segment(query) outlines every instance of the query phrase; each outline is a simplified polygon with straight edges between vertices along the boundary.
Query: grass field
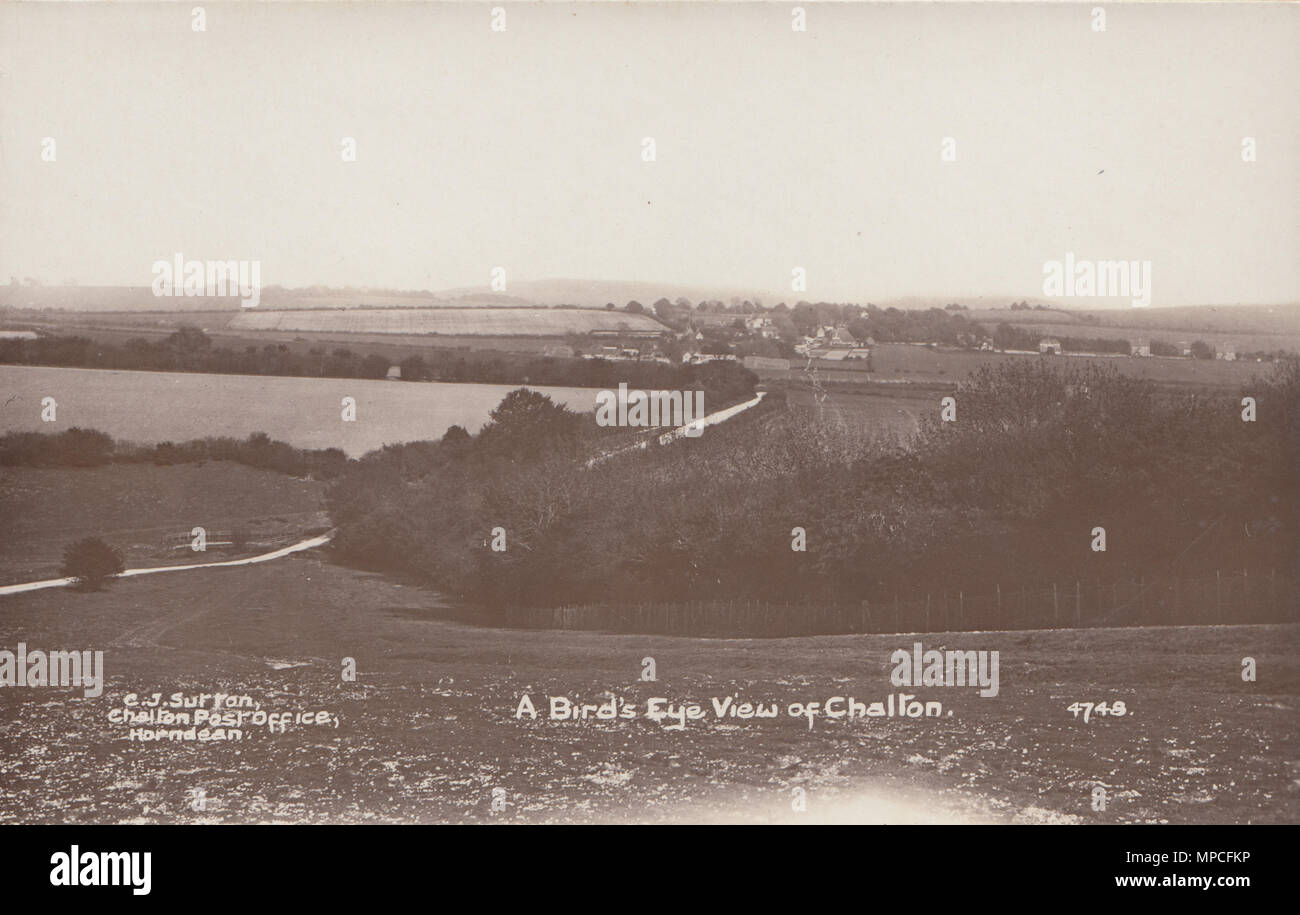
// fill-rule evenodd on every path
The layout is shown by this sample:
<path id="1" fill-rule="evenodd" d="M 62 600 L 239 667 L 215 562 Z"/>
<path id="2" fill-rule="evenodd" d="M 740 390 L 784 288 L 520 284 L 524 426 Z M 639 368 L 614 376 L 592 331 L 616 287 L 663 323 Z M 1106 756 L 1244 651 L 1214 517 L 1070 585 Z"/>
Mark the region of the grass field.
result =
<path id="1" fill-rule="evenodd" d="M 229 462 L 161 466 L 118 464 L 86 469 L 0 467 L 0 585 L 58 577 L 63 547 L 86 536 L 99 536 L 123 552 L 128 567 L 179 564 L 233 558 L 222 547 L 212 546 L 206 553 L 173 549 L 178 542 L 188 542 L 192 527 L 203 526 L 213 542 L 218 532 L 246 529 L 252 545 L 284 545 L 304 538 L 308 532 L 329 526 L 323 508 L 325 483 L 298 479 Z"/>
<path id="2" fill-rule="evenodd" d="M 928 382 L 942 381 L 959 382 L 982 366 L 1017 361 L 1045 359 L 1064 368 L 1078 368 L 1090 364 L 1113 367 L 1118 371 L 1173 386 L 1235 388 L 1271 371 L 1271 364 L 1154 357 L 1130 357 L 1048 356 L 936 349 L 906 344 L 878 344 L 872 351 L 872 378 Z"/>
<path id="3" fill-rule="evenodd" d="M 1255 352 L 1271 352 L 1280 349 L 1300 353 L 1300 335 L 1287 334 L 1149 329 L 1075 324 L 1037 323 L 1022 323 L 1010 320 L 1011 325 L 1025 328 L 1043 336 L 1084 338 L 1125 339 L 1131 342 L 1141 339 L 1148 341 L 1156 340 L 1175 345 L 1182 342 L 1203 341 L 1218 350 L 1231 349 L 1236 353 Z M 987 323 L 990 332 L 996 325 Z"/>
<path id="4" fill-rule="evenodd" d="M 105 650 L 106 689 L 98 699 L 70 689 L 0 689 L 0 820 L 8 822 L 352 822 L 629 821 L 1293 823 L 1300 819 L 1300 750 L 1294 725 L 1300 693 L 1300 630 L 1297 626 L 947 634 L 924 637 L 927 647 L 1001 651 L 999 696 L 985 699 L 965 688 L 901 690 L 944 703 L 940 718 L 806 719 L 786 715 L 787 704 L 841 696 L 882 702 L 891 691 L 889 655 L 912 644 L 910 635 L 728 641 L 482 629 L 443 621 L 439 595 L 303 555 L 267 565 L 125 580 L 103 593 L 40 592 L 4 597 L 0 646 Z M 327 711 L 338 724 L 291 725 L 285 734 L 252 728 L 239 743 L 134 743 L 106 716 L 127 694 L 242 692 L 272 711 Z M 596 704 L 610 694 L 643 705 L 650 697 L 701 701 L 709 715 L 677 731 L 647 720 L 546 721 L 547 695 Z M 727 697 L 780 704 L 779 718 L 716 720 L 708 700 Z M 1103 700 L 1127 703 L 1125 717 L 1075 718 L 1066 706 Z M 536 721 L 514 716 L 525 692 L 542 712 Z M 1258 661 L 1258 683 L 1240 681 L 1242 656 Z M 639 681 L 645 657 L 655 658 L 658 682 Z M 339 677 L 343 657 L 357 660 L 356 682 Z M 791 811 L 794 788 L 806 791 L 807 812 Z M 1092 810 L 1093 788 L 1108 792 L 1106 811 Z M 493 789 L 503 789 L 504 810 L 492 811 Z M 206 799 L 203 811 L 190 804 L 199 789 Z"/>
<path id="5" fill-rule="evenodd" d="M 0 389 L 6 392 L 8 402 L 0 406 L 0 430 L 56 432 L 75 426 L 97 429 L 116 438 L 135 442 L 182 441 L 209 436 L 245 437 L 259 431 L 301 448 L 340 448 L 353 457 L 390 443 L 437 439 L 454 423 L 476 433 L 505 395 L 519 385 L 408 383 L 380 380 L 122 371 L 1 365 Z M 535 388 L 578 412 L 595 411 L 595 390 L 566 387 Z M 58 404 L 55 424 L 41 421 L 41 401 L 53 396 Z M 345 396 L 356 399 L 356 421 L 342 421 L 341 401 Z"/>
<path id="6" fill-rule="evenodd" d="M 938 411 L 942 394 L 929 392 L 880 390 L 884 385 L 870 391 L 849 390 L 834 386 L 825 389 L 825 400 L 819 403 L 813 390 L 805 386 L 787 389 L 787 403 L 795 408 L 815 411 L 827 420 L 842 422 L 895 438 L 906 438 L 918 430 L 922 413 Z"/>
<path id="7" fill-rule="evenodd" d="M 1187 333 L 1261 334 L 1300 337 L 1300 303 L 1277 305 L 1251 305 L 1224 307 L 1194 306 L 1100 309 L 1073 309 L 1013 311 L 1006 309 L 972 309 L 961 313 L 972 320 L 994 324 L 1003 322 L 1026 325 L 1043 323 L 1072 325 L 1079 328 L 1110 329 L 1129 331 L 1142 330 L 1162 334 Z M 1077 336 L 1107 336 L 1102 333 L 1092 334 L 1076 333 Z"/>

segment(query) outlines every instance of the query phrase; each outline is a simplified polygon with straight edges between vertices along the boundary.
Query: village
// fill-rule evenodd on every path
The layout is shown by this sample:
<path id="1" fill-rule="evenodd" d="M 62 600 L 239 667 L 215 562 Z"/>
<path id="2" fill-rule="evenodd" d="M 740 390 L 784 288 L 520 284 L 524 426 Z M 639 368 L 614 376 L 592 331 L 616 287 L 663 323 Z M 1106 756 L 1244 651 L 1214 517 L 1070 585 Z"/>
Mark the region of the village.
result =
<path id="1" fill-rule="evenodd" d="M 729 305 L 705 300 L 694 306 L 682 299 L 673 304 L 662 298 L 651 310 L 631 301 L 622 310 L 632 314 L 652 314 L 663 324 L 663 330 L 601 329 L 572 344 L 574 353 L 586 359 L 697 365 L 714 361 L 731 361 L 760 372 L 779 372 L 820 365 L 873 373 L 873 355 L 881 345 L 905 345 L 939 351 L 994 354 L 1187 359 L 1223 361 L 1272 361 L 1276 353 L 1243 351 L 1235 342 L 1193 340 L 1187 332 L 1156 336 L 1151 331 L 1083 324 L 1071 335 L 1041 332 L 1034 323 L 1014 324 L 1015 314 L 994 321 L 982 313 L 978 321 L 966 317 L 958 305 L 919 311 L 801 302 L 792 308 L 782 303 L 771 309 L 747 300 Z M 1073 319 L 1072 313 L 1062 312 L 1061 321 Z"/>

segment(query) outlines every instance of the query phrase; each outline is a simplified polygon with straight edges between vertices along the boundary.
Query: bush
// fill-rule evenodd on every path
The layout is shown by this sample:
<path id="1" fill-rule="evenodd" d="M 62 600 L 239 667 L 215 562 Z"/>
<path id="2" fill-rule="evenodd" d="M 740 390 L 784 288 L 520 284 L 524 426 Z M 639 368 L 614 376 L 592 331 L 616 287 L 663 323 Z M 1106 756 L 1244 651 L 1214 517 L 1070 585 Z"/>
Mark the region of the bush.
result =
<path id="1" fill-rule="evenodd" d="M 62 570 L 64 576 L 78 579 L 77 587 L 81 590 L 99 590 L 114 576 L 121 573 L 125 568 L 122 554 L 99 538 L 89 537 L 70 545 L 65 549 Z"/>

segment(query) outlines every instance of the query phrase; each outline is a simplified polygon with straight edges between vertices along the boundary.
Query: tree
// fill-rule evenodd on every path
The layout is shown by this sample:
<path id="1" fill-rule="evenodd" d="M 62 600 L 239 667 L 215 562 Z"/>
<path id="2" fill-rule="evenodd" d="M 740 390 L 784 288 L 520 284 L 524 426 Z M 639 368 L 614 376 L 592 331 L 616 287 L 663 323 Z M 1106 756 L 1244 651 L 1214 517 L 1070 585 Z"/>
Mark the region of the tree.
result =
<path id="1" fill-rule="evenodd" d="M 442 438 L 442 443 L 450 445 L 457 445 L 462 444 L 471 440 L 471 436 L 466 429 L 459 425 L 452 425 L 447 429 Z"/>
<path id="2" fill-rule="evenodd" d="M 360 363 L 360 373 L 363 378 L 381 379 L 385 377 L 390 366 L 390 362 L 387 358 L 374 354 L 369 354 Z"/>
<path id="3" fill-rule="evenodd" d="M 1215 353 L 1213 347 L 1201 340 L 1192 341 L 1190 348 L 1192 356 L 1197 359 L 1201 359 L 1210 360 L 1214 359 Z"/>
<path id="4" fill-rule="evenodd" d="M 400 362 L 402 380 L 419 381 L 428 379 L 430 372 L 429 366 L 425 362 L 423 356 L 419 354 L 413 354 Z"/>
<path id="5" fill-rule="evenodd" d="M 637 301 L 633 300 L 627 303 L 624 310 L 629 313 L 636 314 L 642 314 L 645 310 L 643 305 Z"/>
<path id="6" fill-rule="evenodd" d="M 190 325 L 183 325 L 166 338 L 166 343 L 173 348 L 185 354 L 193 354 L 208 351 L 211 347 L 212 341 L 200 328 Z"/>
<path id="7" fill-rule="evenodd" d="M 69 545 L 64 552 L 62 571 L 64 576 L 77 579 L 77 590 L 100 590 L 112 577 L 121 573 L 125 568 L 122 554 L 99 538 L 89 537 Z"/>
<path id="8" fill-rule="evenodd" d="M 479 434 L 479 442 L 488 452 L 514 458 L 536 455 L 559 448 L 572 449 L 576 444 L 581 428 L 582 416 L 572 412 L 562 405 L 554 403 L 549 396 L 526 388 L 519 388 L 508 393 L 490 415 L 490 421 Z"/>

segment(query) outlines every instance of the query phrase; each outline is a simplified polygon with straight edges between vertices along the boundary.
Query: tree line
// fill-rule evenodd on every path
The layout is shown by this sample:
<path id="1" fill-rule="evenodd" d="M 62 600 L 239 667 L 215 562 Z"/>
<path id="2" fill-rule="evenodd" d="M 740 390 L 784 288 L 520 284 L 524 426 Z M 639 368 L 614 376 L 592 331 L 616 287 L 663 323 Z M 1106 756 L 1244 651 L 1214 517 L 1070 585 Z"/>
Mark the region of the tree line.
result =
<path id="1" fill-rule="evenodd" d="M 261 469 L 302 477 L 330 479 L 340 476 L 349 460 L 341 449 L 301 449 L 258 432 L 242 440 L 229 437 L 211 437 L 178 443 L 170 442 L 142 445 L 118 441 L 98 430 L 75 427 L 59 433 L 11 432 L 0 436 L 0 466 L 63 467 L 87 468 L 116 463 L 151 463 L 159 466 L 226 460 Z"/>
<path id="2" fill-rule="evenodd" d="M 346 347 L 298 352 L 284 344 L 267 344 L 238 350 L 214 345 L 212 338 L 196 327 L 183 327 L 158 341 L 135 337 L 120 344 L 77 336 L 52 335 L 30 340 L 0 340 L 0 364 L 38 365 L 154 371 L 377 379 L 386 378 L 394 360 L 379 354 L 362 355 Z M 450 353 L 430 350 L 429 355 L 414 354 L 397 363 L 403 380 L 610 388 L 626 382 L 631 388 L 673 390 L 704 390 L 708 401 L 721 407 L 752 397 L 758 377 L 737 364 L 721 362 L 693 365 L 543 357 L 506 360 L 498 358 L 469 359 Z"/>

